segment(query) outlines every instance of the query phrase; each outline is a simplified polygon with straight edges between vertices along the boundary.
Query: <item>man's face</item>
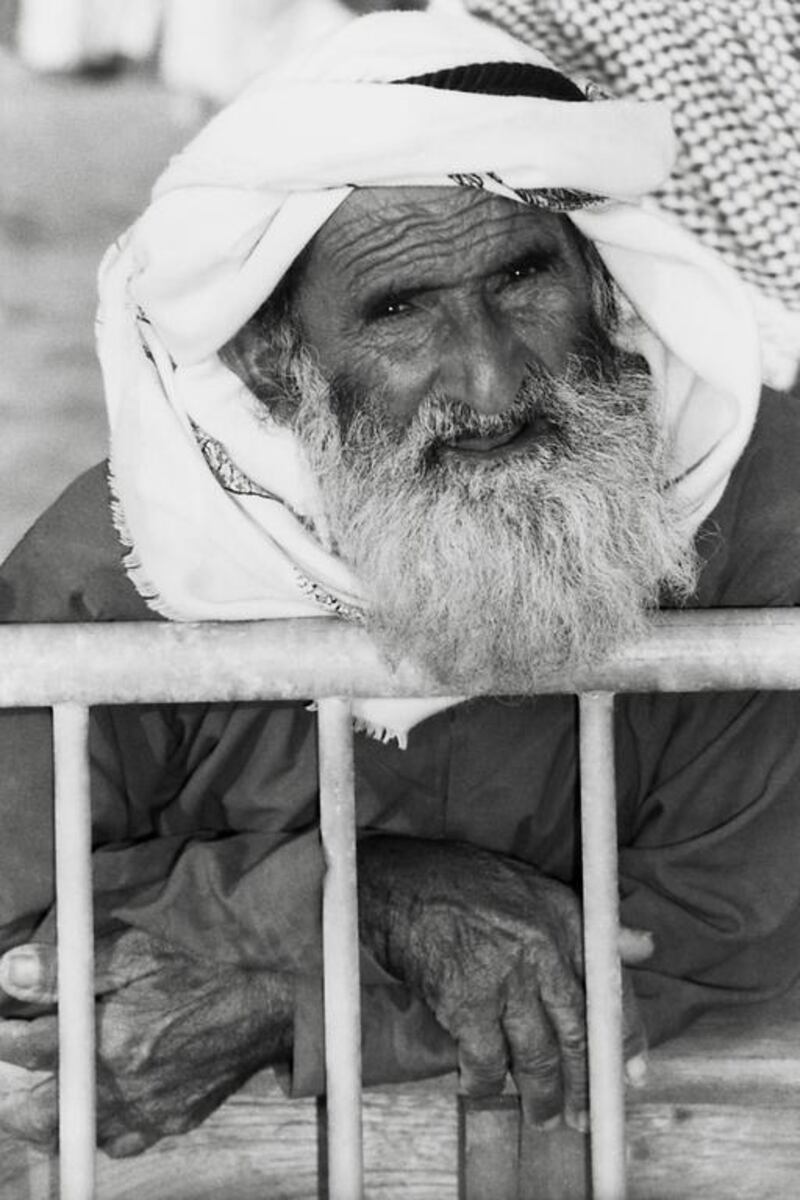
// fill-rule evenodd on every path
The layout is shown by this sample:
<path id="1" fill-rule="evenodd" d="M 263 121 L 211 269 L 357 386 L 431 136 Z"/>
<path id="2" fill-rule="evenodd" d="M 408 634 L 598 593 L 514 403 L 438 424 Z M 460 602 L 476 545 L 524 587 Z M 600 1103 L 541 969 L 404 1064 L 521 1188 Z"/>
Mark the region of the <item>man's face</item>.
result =
<path id="1" fill-rule="evenodd" d="M 678 593 L 691 591 L 695 563 L 663 474 L 663 446 L 651 381 L 641 363 L 613 347 L 613 302 L 591 256 L 565 219 L 482 193 L 457 189 L 386 189 L 354 192 L 317 235 L 287 286 L 288 316 L 255 317 L 226 356 L 277 420 L 292 422 L 320 488 L 326 521 L 319 540 L 351 565 L 365 592 L 368 628 L 392 657 L 415 660 L 457 690 L 524 691 L 549 668 L 587 662 L 638 629 L 665 582 Z"/>
<path id="2" fill-rule="evenodd" d="M 501 414 L 513 404 L 532 365 L 562 376 L 570 355 L 581 353 L 591 321 L 588 273 L 566 219 L 479 191 L 450 188 L 388 188 L 358 190 L 348 197 L 314 239 L 299 283 L 295 309 L 300 327 L 325 376 L 334 382 L 340 396 L 379 396 L 388 424 L 404 429 L 427 397 L 433 393 L 487 416 Z M 506 456 L 520 451 L 535 430 L 521 428 L 485 437 L 468 437 L 452 446 L 454 456 Z"/>

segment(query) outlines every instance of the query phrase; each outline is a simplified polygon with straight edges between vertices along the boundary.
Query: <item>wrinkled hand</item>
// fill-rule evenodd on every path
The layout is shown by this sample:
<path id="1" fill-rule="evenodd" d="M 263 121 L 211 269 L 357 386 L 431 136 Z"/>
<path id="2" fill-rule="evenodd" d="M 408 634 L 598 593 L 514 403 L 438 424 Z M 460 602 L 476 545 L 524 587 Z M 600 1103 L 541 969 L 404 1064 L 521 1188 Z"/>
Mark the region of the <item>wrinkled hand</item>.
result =
<path id="1" fill-rule="evenodd" d="M 162 1137 L 194 1128 L 258 1068 L 290 1057 L 293 1004 L 291 987 L 280 975 L 213 964 L 192 958 L 135 929 L 98 940 L 95 959 L 96 997 L 98 1144 L 114 1157 L 139 1153 Z M 0 1127 L 14 1135 L 53 1148 L 57 1137 L 57 1017 L 53 1013 L 28 1019 L 0 1019 Z M 0 962 L 0 988 L 20 1000 L 53 1005 L 56 998 L 55 948 L 34 944 L 9 951 Z"/>
<path id="2" fill-rule="evenodd" d="M 475 1096 L 501 1092 L 509 1067 L 521 1097 L 524 1119 L 547 1128 L 563 1119 L 574 1128 L 586 1130 L 588 1097 L 581 916 L 577 898 L 569 888 L 516 860 L 466 845 L 386 836 L 362 840 L 359 849 L 359 894 L 361 937 L 381 964 L 419 995 L 458 1044 L 461 1090 Z M 644 1033 L 630 985 L 624 981 L 625 1050 L 631 1079 L 643 1072 Z M 627 961 L 640 961 L 653 950 L 649 935 L 624 930 L 620 950 Z"/>

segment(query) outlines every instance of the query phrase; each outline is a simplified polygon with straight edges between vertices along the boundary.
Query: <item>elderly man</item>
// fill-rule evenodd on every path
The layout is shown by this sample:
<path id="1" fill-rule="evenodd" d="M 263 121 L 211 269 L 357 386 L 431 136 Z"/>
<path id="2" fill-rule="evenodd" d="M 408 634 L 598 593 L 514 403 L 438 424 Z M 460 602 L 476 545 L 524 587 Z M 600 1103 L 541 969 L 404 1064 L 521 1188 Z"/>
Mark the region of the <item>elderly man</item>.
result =
<path id="1" fill-rule="evenodd" d="M 328 614 L 363 624 L 391 663 L 407 657 L 452 691 L 451 699 L 361 700 L 355 708 L 366 1076 L 375 1081 L 459 1068 L 465 1091 L 495 1091 L 511 1069 L 530 1121 L 587 1124 L 579 914 L 577 901 L 575 705 L 569 696 L 530 697 L 549 669 L 588 663 L 636 630 L 655 606 L 795 604 L 797 410 L 768 395 L 757 419 L 758 367 L 753 320 L 730 271 L 638 198 L 669 171 L 672 139 L 660 107 L 591 99 L 532 50 L 473 20 L 390 13 L 357 21 L 281 76 L 254 85 L 167 169 L 144 216 L 102 267 L 99 341 L 111 416 L 111 464 L 81 478 L 27 536 L 3 570 L 4 617 L 10 620 L 244 619 Z M 297 1092 L 319 1088 L 319 854 L 314 714 L 303 704 L 273 703 L 97 710 L 92 731 L 101 1143 L 125 1155 L 197 1123 L 259 1066 L 290 1062 Z M 643 1043 L 667 1037 L 709 1004 L 770 996 L 797 975 L 799 922 L 796 696 L 738 695 L 621 697 L 616 711 L 628 1057 L 637 1073 Z M 0 1114 L 4 1126 L 46 1143 L 54 1131 L 52 976 L 48 716 L 40 712 L 4 715 L 3 988 L 0 1059 L 13 1067 Z"/>

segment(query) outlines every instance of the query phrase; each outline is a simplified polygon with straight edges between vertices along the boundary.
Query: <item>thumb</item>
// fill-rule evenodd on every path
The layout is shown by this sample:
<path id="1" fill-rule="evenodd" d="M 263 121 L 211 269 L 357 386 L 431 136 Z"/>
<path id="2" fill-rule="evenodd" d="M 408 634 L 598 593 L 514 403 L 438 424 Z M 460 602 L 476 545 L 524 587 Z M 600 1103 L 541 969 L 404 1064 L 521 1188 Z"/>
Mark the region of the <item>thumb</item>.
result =
<path id="1" fill-rule="evenodd" d="M 619 932 L 618 947 L 621 960 L 626 965 L 635 965 L 648 959 L 654 952 L 654 938 L 650 931 L 630 928 L 621 925 Z"/>
<path id="2" fill-rule="evenodd" d="M 10 949 L 0 959 L 0 989 L 11 997 L 31 1003 L 57 1004 L 58 990 L 57 948 L 47 943 L 26 943 Z M 94 964 L 94 991 L 97 996 L 118 990 L 127 984 L 152 973 L 157 967 L 154 944 L 144 932 L 130 929 L 122 933 L 97 939 Z"/>
<path id="3" fill-rule="evenodd" d="M 54 946 L 42 943 L 26 943 L 10 949 L 0 959 L 0 988 L 8 995 L 27 1002 L 53 1004 L 57 997 L 57 952 Z"/>

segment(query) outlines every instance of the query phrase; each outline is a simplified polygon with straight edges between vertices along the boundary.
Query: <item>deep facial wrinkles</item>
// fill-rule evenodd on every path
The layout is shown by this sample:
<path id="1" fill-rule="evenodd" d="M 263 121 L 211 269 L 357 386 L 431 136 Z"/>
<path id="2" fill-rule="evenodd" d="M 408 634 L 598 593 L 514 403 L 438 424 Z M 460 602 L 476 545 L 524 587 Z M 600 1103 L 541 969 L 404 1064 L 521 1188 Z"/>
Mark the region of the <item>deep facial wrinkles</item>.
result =
<path id="1" fill-rule="evenodd" d="M 408 205 L 383 204 L 378 212 L 348 209 L 323 235 L 321 252 L 328 257 L 335 272 L 348 278 L 352 287 L 365 292 L 378 287 L 446 286 L 450 283 L 465 283 L 504 268 L 515 255 L 530 251 L 560 249 L 565 261 L 572 255 L 565 235 L 558 236 L 558 226 L 542 214 L 534 226 L 527 209 L 498 211 L 490 196 L 477 203 L 471 193 L 464 204 L 440 214 L 427 210 L 409 211 Z M 467 258 L 478 261 L 467 275 L 460 269 Z M 476 256 L 476 246 L 483 252 Z"/>

